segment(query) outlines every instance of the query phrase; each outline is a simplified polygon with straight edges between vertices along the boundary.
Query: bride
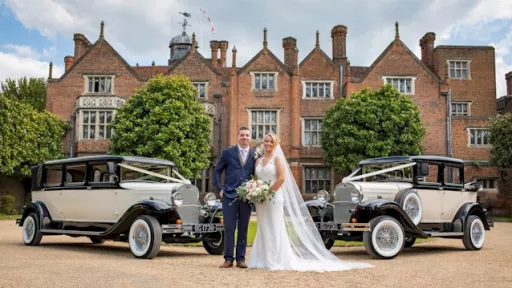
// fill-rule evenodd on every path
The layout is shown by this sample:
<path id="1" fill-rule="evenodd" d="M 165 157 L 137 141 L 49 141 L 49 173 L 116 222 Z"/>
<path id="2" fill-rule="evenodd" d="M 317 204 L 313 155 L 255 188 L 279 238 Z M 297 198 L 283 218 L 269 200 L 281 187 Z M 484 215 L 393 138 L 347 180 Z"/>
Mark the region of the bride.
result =
<path id="1" fill-rule="evenodd" d="M 374 266 L 365 263 L 347 262 L 342 261 L 326 249 L 299 191 L 279 143 L 278 136 L 272 133 L 264 136 L 264 156 L 256 161 L 255 174 L 256 178 L 266 181 L 270 181 L 272 190 L 276 192 L 272 201 L 265 201 L 260 204 L 256 204 L 257 222 L 257 233 L 249 257 L 248 268 L 279 270 L 314 271 L 334 271 L 347 270 L 355 268 L 369 268 Z"/>

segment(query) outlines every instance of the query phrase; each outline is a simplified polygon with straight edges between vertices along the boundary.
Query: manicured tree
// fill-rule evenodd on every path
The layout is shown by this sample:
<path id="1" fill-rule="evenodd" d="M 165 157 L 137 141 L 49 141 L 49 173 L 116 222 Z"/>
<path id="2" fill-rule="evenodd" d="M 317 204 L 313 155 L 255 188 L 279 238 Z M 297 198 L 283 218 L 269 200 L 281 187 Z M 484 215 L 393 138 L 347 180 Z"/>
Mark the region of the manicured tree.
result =
<path id="1" fill-rule="evenodd" d="M 348 172 L 355 167 L 359 161 L 369 158 L 388 156 L 417 155 L 422 153 L 421 141 L 426 133 L 421 120 L 419 110 L 410 97 L 401 94 L 389 84 L 376 91 L 365 89 L 353 94 L 347 99 L 342 99 L 328 109 L 322 125 L 321 144 L 325 152 L 326 164 L 334 167 L 337 172 L 342 173 Z"/>
<path id="2" fill-rule="evenodd" d="M 109 154 L 143 156 L 169 160 L 175 163 L 180 173 L 187 178 L 199 177 L 202 170 L 208 168 L 211 148 L 210 143 L 212 132 L 210 117 L 205 114 L 204 107 L 195 99 L 197 92 L 188 78 L 182 75 L 170 76 L 159 75 L 149 80 L 147 85 L 137 90 L 119 110 L 111 125 L 114 130 L 109 150 Z"/>
<path id="3" fill-rule="evenodd" d="M 38 111 L 28 104 L 16 99 L 12 99 L 0 93 L 0 174 L 8 176 L 12 176 L 20 178 L 30 176 L 30 167 L 45 161 L 64 157 L 62 149 L 62 140 L 65 134 L 68 124 L 46 111 Z"/>
<path id="4" fill-rule="evenodd" d="M 37 110 L 41 111 L 45 110 L 46 100 L 46 80 L 43 78 L 32 78 L 23 77 L 16 80 L 7 78 L 4 84 L 2 81 L 0 84 L 0 91 L 7 97 L 11 99 L 16 99 L 28 104 L 29 104 Z"/>

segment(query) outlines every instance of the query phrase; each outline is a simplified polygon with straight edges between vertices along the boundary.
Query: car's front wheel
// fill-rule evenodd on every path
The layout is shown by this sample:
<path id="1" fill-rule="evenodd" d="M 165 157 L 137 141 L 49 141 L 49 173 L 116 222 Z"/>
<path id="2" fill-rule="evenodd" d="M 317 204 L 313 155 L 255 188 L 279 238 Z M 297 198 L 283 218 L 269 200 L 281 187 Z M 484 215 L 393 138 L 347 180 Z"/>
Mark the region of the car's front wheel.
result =
<path id="1" fill-rule="evenodd" d="M 162 238 L 162 232 L 161 227 L 159 223 L 155 217 L 146 215 L 143 215 L 136 218 L 133 222 L 130 228 L 129 233 L 129 243 L 130 249 L 132 253 L 136 258 L 140 258 L 149 259 L 154 258 L 158 253 L 160 249 Z"/>
<path id="2" fill-rule="evenodd" d="M 24 244 L 31 246 L 39 245 L 43 235 L 40 229 L 39 220 L 39 216 L 35 213 L 30 213 L 24 220 L 22 228 L 22 235 Z"/>
<path id="3" fill-rule="evenodd" d="M 336 241 L 332 238 L 334 237 L 330 237 L 332 232 L 326 231 L 322 231 L 320 234 L 325 246 L 327 250 L 330 250 L 333 246 L 335 242 Z"/>
<path id="4" fill-rule="evenodd" d="M 414 244 L 416 240 L 416 238 L 414 237 L 406 237 L 405 240 L 405 248 L 411 248 Z"/>
<path id="5" fill-rule="evenodd" d="M 208 253 L 214 255 L 223 255 L 224 251 L 224 233 L 222 232 L 217 232 L 210 235 L 209 235 L 202 240 L 202 242 L 203 246 Z"/>
<path id="6" fill-rule="evenodd" d="M 363 232 L 363 242 L 366 250 L 369 255 L 375 258 L 382 259 L 394 259 L 402 250 L 405 243 L 405 233 L 400 223 L 395 218 L 388 216 L 380 216 L 372 219 L 370 222 L 371 232 Z"/>
<path id="7" fill-rule="evenodd" d="M 475 215 L 470 215 L 467 219 L 465 226 L 463 238 L 462 238 L 465 248 L 469 250 L 479 250 L 483 247 L 485 240 L 485 228 L 481 218 Z"/>

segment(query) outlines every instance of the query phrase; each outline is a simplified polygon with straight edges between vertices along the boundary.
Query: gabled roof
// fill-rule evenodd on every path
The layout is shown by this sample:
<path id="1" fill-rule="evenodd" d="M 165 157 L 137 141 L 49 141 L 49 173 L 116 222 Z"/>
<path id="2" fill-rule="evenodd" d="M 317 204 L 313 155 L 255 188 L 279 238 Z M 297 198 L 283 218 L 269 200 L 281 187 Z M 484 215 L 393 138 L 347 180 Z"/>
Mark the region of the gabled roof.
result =
<path id="1" fill-rule="evenodd" d="M 329 56 L 320 48 L 316 48 L 316 47 L 300 62 L 299 67 L 300 68 L 307 62 L 315 53 L 316 52 L 320 53 L 334 68 L 339 69 Z"/>
<path id="2" fill-rule="evenodd" d="M 291 76 L 293 71 L 290 69 L 281 61 L 268 49 L 266 49 L 267 55 L 269 55 L 272 60 L 276 63 L 287 73 Z M 242 73 L 255 62 L 258 58 L 264 54 L 265 50 L 265 48 L 264 48 L 258 53 L 248 62 L 241 68 L 237 71 L 238 76 Z"/>
<path id="3" fill-rule="evenodd" d="M 169 66 L 135 66 L 134 69 L 139 76 L 146 79 L 153 77 L 159 74 L 164 74 L 169 70 Z"/>
<path id="4" fill-rule="evenodd" d="M 395 45 L 401 45 L 406 52 L 413 58 L 418 65 L 422 67 L 424 71 L 439 83 L 443 83 L 443 81 L 433 72 L 418 58 L 416 56 L 401 40 L 394 39 L 388 46 L 372 64 L 365 72 L 360 79 L 359 83 L 360 82 L 364 81 L 364 80 L 372 71 L 375 67 L 389 52 Z"/>
<path id="5" fill-rule="evenodd" d="M 175 68 L 179 66 L 182 62 L 193 54 L 199 58 L 206 66 L 210 68 L 211 71 L 220 76 L 223 76 L 223 73 L 217 69 L 212 65 L 211 61 L 207 61 L 198 51 L 192 52 L 191 48 L 184 56 L 177 61 L 173 63 L 165 74 L 166 75 L 170 74 Z"/>
<path id="6" fill-rule="evenodd" d="M 72 66 L 59 78 L 57 79 L 52 79 L 52 81 L 59 82 L 61 81 L 75 69 L 80 63 L 86 57 L 99 45 L 102 43 L 112 50 L 114 54 L 123 64 L 134 77 L 140 81 L 144 81 L 143 80 L 133 68 L 130 64 L 128 64 L 124 58 L 108 43 L 108 41 L 103 38 L 100 37 L 78 60 L 74 62 Z"/>

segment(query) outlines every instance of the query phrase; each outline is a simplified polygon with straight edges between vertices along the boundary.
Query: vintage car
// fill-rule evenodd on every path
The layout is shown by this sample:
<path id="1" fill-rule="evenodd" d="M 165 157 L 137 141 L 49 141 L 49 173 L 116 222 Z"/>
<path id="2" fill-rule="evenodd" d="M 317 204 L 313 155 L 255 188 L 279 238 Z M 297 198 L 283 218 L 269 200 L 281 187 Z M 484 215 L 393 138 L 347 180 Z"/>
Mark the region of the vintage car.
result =
<path id="1" fill-rule="evenodd" d="M 474 183 L 464 183 L 464 163 L 460 159 L 438 156 L 400 156 L 369 159 L 360 162 L 357 168 L 337 185 L 332 196 L 325 190 L 319 191 L 317 196 L 306 204 L 327 248 L 331 248 L 337 239 L 342 240 L 363 241 L 368 254 L 377 259 L 393 259 L 406 247 L 411 247 L 418 238 L 440 237 L 461 239 L 467 250 L 478 250 L 483 247 L 485 239 L 485 231 L 494 226 L 492 220 L 488 219 L 487 212 L 476 200 L 479 187 Z"/>
<path id="2" fill-rule="evenodd" d="M 43 236 L 57 235 L 82 236 L 89 237 L 93 243 L 99 244 L 107 240 L 128 242 L 132 254 L 137 258 L 153 258 L 159 253 L 161 242 L 172 243 L 196 243 L 201 242 L 208 253 L 218 255 L 224 254 L 223 235 L 224 231 L 223 218 L 217 215 L 222 210 L 220 202 L 213 193 L 207 194 L 204 199 L 205 205 L 201 205 L 199 198 L 199 190 L 178 172 L 173 162 L 159 159 L 140 157 L 103 155 L 105 156 L 89 156 L 49 161 L 37 166 L 32 167 L 32 202 L 24 207 L 22 218 L 15 221 L 22 228 L 23 242 L 27 245 L 38 245 Z"/>

